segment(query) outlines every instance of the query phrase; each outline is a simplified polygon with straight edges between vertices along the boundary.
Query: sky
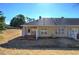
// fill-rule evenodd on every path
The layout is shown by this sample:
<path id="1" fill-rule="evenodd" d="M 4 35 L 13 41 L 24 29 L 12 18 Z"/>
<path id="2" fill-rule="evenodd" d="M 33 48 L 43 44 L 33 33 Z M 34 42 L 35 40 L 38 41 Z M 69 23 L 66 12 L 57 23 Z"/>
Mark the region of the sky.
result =
<path id="1" fill-rule="evenodd" d="M 19 14 L 23 14 L 26 18 L 28 15 L 28 17 L 37 19 L 40 17 L 38 16 L 47 17 L 45 18 L 49 17 L 50 19 L 50 17 L 54 18 L 52 17 L 56 18 L 55 17 L 59 18 L 63 16 L 63 17 L 68 18 L 79 18 L 79 4 L 75 3 L 0 3 L 0 11 L 2 11 L 3 12 L 5 17 L 6 17 L 5 21 L 8 25 L 10 23 L 11 19 L 15 16 Z"/>

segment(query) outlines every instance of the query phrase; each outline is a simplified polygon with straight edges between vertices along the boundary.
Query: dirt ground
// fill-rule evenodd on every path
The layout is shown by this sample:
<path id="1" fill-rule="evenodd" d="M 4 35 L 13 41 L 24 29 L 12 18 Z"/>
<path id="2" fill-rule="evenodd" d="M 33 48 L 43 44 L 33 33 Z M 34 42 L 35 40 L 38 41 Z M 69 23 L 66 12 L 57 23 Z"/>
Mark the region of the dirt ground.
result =
<path id="1" fill-rule="evenodd" d="M 10 48 L 11 49 L 7 48 L 0 47 L 0 55 L 72 55 L 70 54 L 74 55 L 72 54 L 77 55 L 79 54 L 79 50 L 62 50 L 58 49 L 60 50 L 56 49 L 58 50 L 52 49 L 48 49 L 50 50 L 46 49 L 40 49 L 42 50 L 38 49 L 33 49 L 35 50 L 31 49 L 22 49 Z M 0 34 L 0 44 L 6 43 L 7 42 L 13 39 L 14 38 L 19 37 L 17 36 L 21 36 L 21 30 L 17 29 L 7 29 L 9 30 L 5 30 L 3 34 Z"/>

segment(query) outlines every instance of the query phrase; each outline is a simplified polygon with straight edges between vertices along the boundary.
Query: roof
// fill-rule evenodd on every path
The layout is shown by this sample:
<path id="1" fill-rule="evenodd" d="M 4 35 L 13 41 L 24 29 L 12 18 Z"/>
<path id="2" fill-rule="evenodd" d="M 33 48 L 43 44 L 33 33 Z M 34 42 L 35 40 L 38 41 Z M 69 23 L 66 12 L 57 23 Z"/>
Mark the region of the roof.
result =
<path id="1" fill-rule="evenodd" d="M 35 20 L 26 24 L 27 25 L 79 25 L 79 18 L 40 18 L 42 19 Z"/>
<path id="2" fill-rule="evenodd" d="M 66 18 L 65 21 L 66 24 L 69 25 L 79 25 L 79 18 Z"/>

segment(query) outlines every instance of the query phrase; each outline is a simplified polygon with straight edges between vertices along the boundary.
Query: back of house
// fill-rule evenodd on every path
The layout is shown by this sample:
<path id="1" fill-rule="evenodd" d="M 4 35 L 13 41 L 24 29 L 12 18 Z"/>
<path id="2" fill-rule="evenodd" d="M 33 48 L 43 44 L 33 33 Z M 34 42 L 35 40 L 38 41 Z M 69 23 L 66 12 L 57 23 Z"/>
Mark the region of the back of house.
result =
<path id="1" fill-rule="evenodd" d="M 60 18 L 41 18 L 40 20 L 40 18 L 36 20 L 30 22 L 23 25 L 22 24 L 23 27 L 22 32 L 22 36 L 24 36 L 31 35 L 36 37 L 36 39 L 40 37 L 68 37 L 76 39 L 79 39 L 79 18 L 66 18 L 62 17 Z"/>

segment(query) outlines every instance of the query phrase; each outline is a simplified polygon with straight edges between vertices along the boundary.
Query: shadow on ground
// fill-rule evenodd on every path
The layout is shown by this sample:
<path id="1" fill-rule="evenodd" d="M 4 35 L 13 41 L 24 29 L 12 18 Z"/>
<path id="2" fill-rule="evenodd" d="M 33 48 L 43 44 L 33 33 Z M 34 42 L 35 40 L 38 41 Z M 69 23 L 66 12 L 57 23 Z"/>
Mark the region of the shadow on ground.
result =
<path id="1" fill-rule="evenodd" d="M 32 49 L 36 50 L 36 49 L 40 50 L 43 49 L 41 50 L 45 49 L 49 50 L 47 49 L 52 50 L 79 50 L 78 46 L 77 48 L 73 48 L 73 45 L 74 47 L 75 43 L 79 43 L 78 42 L 72 39 L 63 39 L 65 38 L 57 39 L 39 39 L 37 40 L 33 39 L 29 39 L 22 37 L 19 37 L 15 38 L 11 40 L 6 43 L 0 45 L 0 47 L 7 48 L 11 49 L 9 48 L 13 49 L 11 48 L 22 49 Z"/>

